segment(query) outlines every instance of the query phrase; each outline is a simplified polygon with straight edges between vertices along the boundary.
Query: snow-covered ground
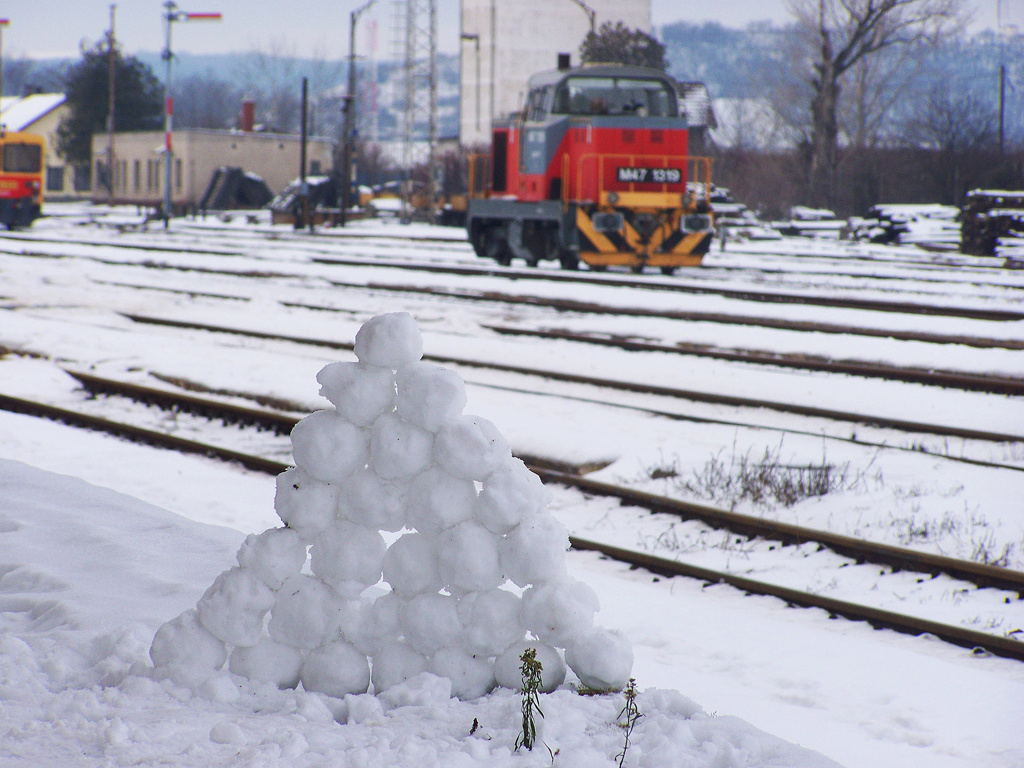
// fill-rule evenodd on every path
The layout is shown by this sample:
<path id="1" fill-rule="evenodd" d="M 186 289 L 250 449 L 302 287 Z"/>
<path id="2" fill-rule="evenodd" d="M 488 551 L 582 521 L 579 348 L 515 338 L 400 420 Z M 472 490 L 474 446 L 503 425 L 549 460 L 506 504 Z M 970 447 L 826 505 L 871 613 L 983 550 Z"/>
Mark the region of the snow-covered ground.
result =
<path id="1" fill-rule="evenodd" d="M 416 706 L 396 707 L 352 700 L 336 724 L 323 701 L 311 695 L 253 688 L 214 688 L 197 696 L 153 678 L 147 651 L 157 626 L 194 604 L 215 575 L 231 565 L 242 535 L 275 526 L 273 478 L 0 412 L 3 483 L 0 529 L 0 760 L 16 765 L 241 764 L 552 764 L 548 751 L 512 754 L 520 700 L 507 692 L 478 703 L 449 702 L 428 686 L 406 692 Z M 271 394 L 313 410 L 326 404 L 316 396 L 315 374 L 326 362 L 351 356 L 278 343 L 184 334 L 135 325 L 110 310 L 172 316 L 349 341 L 369 314 L 406 308 L 420 320 L 429 353 L 528 360 L 631 377 L 638 365 L 665 380 L 715 381 L 742 391 L 881 410 L 1020 433 L 1024 420 L 1016 399 L 822 381 L 810 374 L 772 374 L 744 368 L 507 341 L 479 331 L 485 321 L 541 325 L 567 321 L 520 309 L 509 319 L 503 312 L 373 290 L 332 288 L 326 281 L 413 280 L 311 263 L 283 232 L 270 248 L 239 227 L 242 256 L 208 254 L 231 241 L 205 240 L 199 227 L 171 233 L 194 244 L 195 256 L 88 246 L 78 258 L 32 258 L 56 246 L 0 238 L 0 265 L 0 346 L 41 353 L 45 359 L 0 358 L 0 392 L 86 405 L 58 363 L 146 382 L 154 372 L 240 393 Z M 828 760 L 779 743 L 761 730 L 849 766 L 1016 766 L 1024 762 L 1018 715 L 1024 702 L 1024 667 L 1017 662 L 981 656 L 925 638 L 911 638 L 682 579 L 660 580 L 584 553 L 568 553 L 569 572 L 601 595 L 600 623 L 624 630 L 633 640 L 641 719 L 626 765 L 826 765 Z M 624 394 L 613 404 L 601 393 L 458 367 L 468 384 L 471 411 L 494 421 L 516 449 L 569 460 L 610 460 L 598 476 L 671 492 L 671 479 L 649 480 L 651 467 L 673 465 L 684 475 L 718 452 L 760 451 L 783 440 L 787 459 L 846 462 L 865 475 L 857 489 L 764 513 L 968 557 L 978 543 L 1018 556 L 1024 536 L 1024 472 L 954 463 L 938 455 L 857 445 L 835 425 L 776 414 L 754 414 L 761 428 L 695 423 L 651 415 L 653 409 L 728 422 L 736 412 Z M 780 569 L 756 548 L 729 549 L 720 534 L 701 533 L 567 491 L 556 491 L 553 510 L 576 533 L 628 545 L 673 546 L 697 561 L 779 576 Z M 562 690 L 545 706 L 544 735 L 558 765 L 612 765 L 623 733 L 614 723 L 623 698 L 586 699 Z M 858 439 L 930 443 L 937 453 L 964 454 L 1019 466 L 1024 462 L 1020 443 L 991 447 L 857 427 Z M 1019 354 L 930 353 L 926 345 L 916 352 L 921 364 L 1020 375 Z M 800 556 L 801 587 L 872 593 L 871 580 L 843 585 L 835 560 Z M 255 279 L 138 269 L 145 259 L 236 271 L 279 269 L 292 277 Z M 72 216 L 37 223 L 38 234 L 124 243 L 112 230 L 78 226 Z M 1020 625 L 1018 604 L 998 598 L 977 606 L 978 621 L 1008 633 Z M 971 274 L 950 291 L 960 301 L 1021 307 L 1018 289 L 970 290 Z M 935 603 L 941 619 L 957 622 L 958 585 L 923 596 L 909 580 L 900 600 Z M 779 243 L 709 257 L 709 264 L 784 262 Z M 469 249 L 432 251 L 427 241 L 409 245 L 403 258 L 473 260 Z M 237 295 L 233 301 L 117 287 L 145 282 L 158 287 Z M 278 300 L 334 303 L 348 315 L 284 308 Z M 792 334 L 763 334 L 752 347 L 798 345 Z M 965 321 L 978 335 L 1015 334 L 1004 324 Z M 737 346 L 708 326 L 694 340 Z M 634 330 L 670 340 L 677 325 Z M 901 359 L 902 347 L 870 347 L 874 355 Z M 515 284 L 491 277 L 481 287 L 507 291 Z M 622 303 L 636 305 L 650 298 L 631 291 Z M 141 236 L 158 246 L 164 235 L 155 231 Z M 328 252 L 334 245 L 326 234 L 317 245 Z M 917 321 L 931 330 L 951 321 Z M 828 245 L 864 254 L 864 246 Z M 842 348 L 859 354 L 863 339 Z"/>

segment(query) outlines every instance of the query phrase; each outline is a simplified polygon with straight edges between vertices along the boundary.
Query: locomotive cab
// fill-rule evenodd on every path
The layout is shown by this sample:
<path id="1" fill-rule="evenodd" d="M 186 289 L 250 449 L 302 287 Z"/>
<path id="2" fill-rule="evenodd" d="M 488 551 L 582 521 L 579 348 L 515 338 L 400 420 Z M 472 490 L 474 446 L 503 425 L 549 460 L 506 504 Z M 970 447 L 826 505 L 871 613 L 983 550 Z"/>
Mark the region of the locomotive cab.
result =
<path id="1" fill-rule="evenodd" d="M 575 268 L 581 260 L 598 270 L 616 264 L 640 270 L 649 264 L 670 272 L 677 267 L 697 265 L 711 242 L 713 221 L 708 196 L 710 189 L 710 160 L 688 156 L 688 130 L 680 112 L 675 82 L 663 73 L 638 67 L 603 65 L 543 73 L 531 79 L 524 112 L 493 125 L 491 188 L 470 200 L 467 227 L 477 253 L 507 264 L 515 256 L 535 265 L 540 259 L 558 259 L 567 268 Z"/>

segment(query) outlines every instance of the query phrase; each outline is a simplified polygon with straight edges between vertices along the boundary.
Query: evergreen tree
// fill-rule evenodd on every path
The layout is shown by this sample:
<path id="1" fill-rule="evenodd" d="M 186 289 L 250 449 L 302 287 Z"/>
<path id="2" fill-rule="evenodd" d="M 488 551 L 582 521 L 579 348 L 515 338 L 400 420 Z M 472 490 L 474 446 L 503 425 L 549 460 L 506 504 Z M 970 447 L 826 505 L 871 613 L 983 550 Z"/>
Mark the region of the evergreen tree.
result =
<path id="1" fill-rule="evenodd" d="M 586 63 L 615 63 L 647 67 L 661 71 L 666 71 L 665 47 L 654 38 L 640 30 L 629 29 L 620 20 L 614 24 L 606 22 L 595 32 L 589 32 L 580 47 L 581 62 Z"/>
<path id="2" fill-rule="evenodd" d="M 109 50 L 105 43 L 97 43 L 93 48 L 83 51 L 82 60 L 68 69 L 63 80 L 69 113 L 58 127 L 58 152 L 70 162 L 89 162 L 91 158 L 91 142 L 93 133 L 106 131 L 109 108 Z M 163 117 L 163 86 L 149 67 L 134 57 L 125 57 L 115 47 L 114 56 L 115 78 L 115 130 L 123 131 L 160 129 Z"/>

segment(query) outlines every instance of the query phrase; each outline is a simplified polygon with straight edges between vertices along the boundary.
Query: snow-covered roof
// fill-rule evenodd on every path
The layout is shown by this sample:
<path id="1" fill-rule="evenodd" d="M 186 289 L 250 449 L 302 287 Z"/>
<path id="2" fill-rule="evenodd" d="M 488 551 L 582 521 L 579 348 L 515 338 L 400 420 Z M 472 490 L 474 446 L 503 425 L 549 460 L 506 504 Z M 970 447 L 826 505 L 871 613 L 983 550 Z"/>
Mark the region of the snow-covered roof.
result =
<path id="1" fill-rule="evenodd" d="M 709 92 L 705 84 L 700 82 L 678 82 L 678 91 L 682 109 L 687 117 L 688 125 L 692 127 L 700 126 L 715 127 L 717 123 L 713 109 Z"/>
<path id="2" fill-rule="evenodd" d="M 20 97 L 4 97 L 0 102 L 0 121 L 8 131 L 20 131 L 26 129 L 65 102 L 66 95 L 59 93 L 36 94 Z"/>
<path id="3" fill-rule="evenodd" d="M 792 148 L 800 138 L 797 133 L 774 108 L 770 100 L 765 98 L 715 98 L 712 103 L 716 122 L 711 131 L 712 140 L 720 147 L 736 147 L 761 150 L 779 150 Z"/>

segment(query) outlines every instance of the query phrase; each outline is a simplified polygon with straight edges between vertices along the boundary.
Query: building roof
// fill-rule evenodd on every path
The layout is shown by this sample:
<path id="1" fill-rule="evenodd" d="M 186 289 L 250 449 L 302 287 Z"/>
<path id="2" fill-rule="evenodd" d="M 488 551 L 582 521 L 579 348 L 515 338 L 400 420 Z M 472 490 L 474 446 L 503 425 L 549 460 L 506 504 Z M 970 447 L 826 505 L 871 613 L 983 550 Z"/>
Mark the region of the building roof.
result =
<path id="1" fill-rule="evenodd" d="M 0 122 L 8 131 L 20 131 L 25 130 L 65 102 L 66 98 L 64 94 L 54 93 L 50 94 L 35 94 L 19 97 L 5 97 L 0 100 Z"/>
<path id="2" fill-rule="evenodd" d="M 686 116 L 690 127 L 704 126 L 710 128 L 717 128 L 717 123 L 709 92 L 705 84 L 701 82 L 677 82 L 677 88 L 681 103 L 681 110 Z"/>

